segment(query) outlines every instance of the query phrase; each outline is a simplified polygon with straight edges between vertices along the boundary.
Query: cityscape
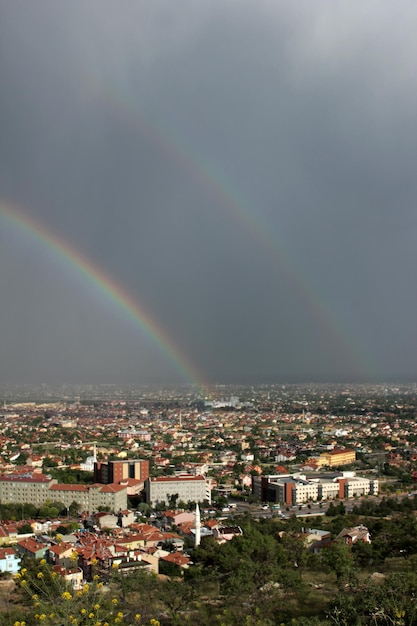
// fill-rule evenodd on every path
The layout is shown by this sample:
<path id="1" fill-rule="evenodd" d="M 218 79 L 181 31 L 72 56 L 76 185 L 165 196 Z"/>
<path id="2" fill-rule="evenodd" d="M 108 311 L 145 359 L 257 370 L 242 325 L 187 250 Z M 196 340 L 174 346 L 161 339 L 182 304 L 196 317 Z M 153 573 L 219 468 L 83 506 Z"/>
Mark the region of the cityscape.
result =
<path id="1" fill-rule="evenodd" d="M 95 581 L 109 585 L 114 571 L 125 577 L 152 576 L 185 577 L 198 566 L 199 552 L 210 539 L 219 549 L 249 532 L 247 524 L 276 524 L 289 536 L 296 536 L 307 553 L 321 555 L 333 545 L 372 545 L 375 535 L 364 523 L 367 514 L 378 515 L 378 507 L 391 507 L 404 500 L 411 504 L 417 491 L 417 384 L 339 385 L 334 384 L 266 385 L 213 385 L 204 397 L 193 387 L 171 385 L 167 387 L 100 385 L 8 385 L 1 387 L 0 486 L 0 568 L 3 575 L 21 576 L 22 564 L 43 562 L 77 593 Z M 340 515 L 352 523 L 339 528 L 336 537 L 327 522 Z"/>
<path id="2" fill-rule="evenodd" d="M 0 12 L 0 626 L 417 626 L 417 245 L 417 72 L 417 2 L 306 0 L 70 0 L 2 0 Z"/>

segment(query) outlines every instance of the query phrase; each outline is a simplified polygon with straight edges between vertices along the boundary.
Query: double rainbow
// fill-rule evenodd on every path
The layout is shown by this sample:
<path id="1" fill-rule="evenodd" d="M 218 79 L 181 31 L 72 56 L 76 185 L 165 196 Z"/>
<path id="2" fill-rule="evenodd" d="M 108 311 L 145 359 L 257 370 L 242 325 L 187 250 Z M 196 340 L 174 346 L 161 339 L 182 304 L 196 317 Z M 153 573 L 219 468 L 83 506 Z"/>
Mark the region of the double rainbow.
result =
<path id="1" fill-rule="evenodd" d="M 176 370 L 187 383 L 197 386 L 200 391 L 205 391 L 206 384 L 202 374 L 199 370 L 183 352 L 164 328 L 159 325 L 143 305 L 139 304 L 131 295 L 108 274 L 95 264 L 81 252 L 40 223 L 10 203 L 0 202 L 0 216 L 10 224 L 35 240 L 43 247 L 48 248 L 86 282 L 91 284 L 103 294 L 109 302 L 113 303 L 122 314 L 140 328 L 173 366 Z"/>

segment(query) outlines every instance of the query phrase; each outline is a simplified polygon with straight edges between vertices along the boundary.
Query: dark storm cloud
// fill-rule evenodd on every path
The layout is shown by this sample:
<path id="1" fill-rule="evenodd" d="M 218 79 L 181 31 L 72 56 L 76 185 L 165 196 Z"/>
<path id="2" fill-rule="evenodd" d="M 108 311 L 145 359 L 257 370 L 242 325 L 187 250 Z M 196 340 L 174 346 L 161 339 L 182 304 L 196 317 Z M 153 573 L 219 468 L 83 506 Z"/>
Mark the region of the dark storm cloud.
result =
<path id="1" fill-rule="evenodd" d="M 110 3 L 101 2 L 5 2 L 0 9 L 0 59 L 1 101 L 0 193 L 89 257 L 143 305 L 212 380 L 354 379 L 365 376 L 414 377 L 416 366 L 416 291 L 414 287 L 417 182 L 415 178 L 417 89 L 415 73 L 417 9 L 413 3 L 348 2 L 200 1 Z M 127 381 L 176 378 L 165 357 L 109 303 L 88 292 L 82 280 L 44 254 L 36 243 L 0 223 L 0 285 L 5 295 L 1 321 L 2 377 Z"/>

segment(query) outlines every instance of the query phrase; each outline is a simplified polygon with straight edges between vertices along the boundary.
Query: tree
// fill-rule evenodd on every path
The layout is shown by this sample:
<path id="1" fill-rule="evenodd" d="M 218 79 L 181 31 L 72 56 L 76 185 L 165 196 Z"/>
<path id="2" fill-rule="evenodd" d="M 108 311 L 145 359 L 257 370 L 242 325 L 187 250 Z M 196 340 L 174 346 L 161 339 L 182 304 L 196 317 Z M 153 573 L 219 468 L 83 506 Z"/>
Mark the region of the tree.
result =
<path id="1" fill-rule="evenodd" d="M 69 514 L 72 516 L 77 516 L 79 512 L 80 508 L 80 505 L 75 501 L 73 501 L 68 508 Z"/>
<path id="2" fill-rule="evenodd" d="M 352 571 L 353 563 L 352 555 L 349 546 L 342 541 L 335 541 L 330 548 L 323 549 L 323 562 L 335 573 L 338 587 L 340 588 L 345 580 L 348 578 Z"/>
<path id="3" fill-rule="evenodd" d="M 175 509 L 176 509 L 176 506 L 179 495 L 180 494 L 177 493 L 169 495 L 168 500 L 168 501 L 170 508 Z"/>
<path id="4" fill-rule="evenodd" d="M 16 458 L 15 464 L 18 465 L 26 465 L 26 462 L 28 458 L 28 456 L 26 453 L 22 453 L 22 451 L 17 459 Z"/>
<path id="5" fill-rule="evenodd" d="M 22 534 L 33 533 L 33 531 L 32 526 L 28 523 L 26 523 L 19 526 L 18 530 L 18 534 Z"/>

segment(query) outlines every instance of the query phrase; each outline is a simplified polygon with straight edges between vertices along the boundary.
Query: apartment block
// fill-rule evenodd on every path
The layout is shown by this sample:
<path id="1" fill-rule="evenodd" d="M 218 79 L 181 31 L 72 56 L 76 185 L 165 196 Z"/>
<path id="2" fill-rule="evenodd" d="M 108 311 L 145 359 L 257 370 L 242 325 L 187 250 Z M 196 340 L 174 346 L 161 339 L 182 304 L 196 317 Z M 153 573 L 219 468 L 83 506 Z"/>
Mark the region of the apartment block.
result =
<path id="1" fill-rule="evenodd" d="M 40 507 L 48 501 L 61 502 L 65 507 L 69 507 L 73 502 L 77 502 L 81 510 L 92 513 L 102 507 L 116 512 L 127 508 L 127 491 L 125 486 L 114 484 L 99 484 L 89 485 L 67 484 L 58 484 L 55 479 L 51 479 L 44 475 L 34 473 L 30 475 L 0 475 L 0 500 L 4 503 L 28 503 Z"/>
<path id="2" fill-rule="evenodd" d="M 182 475 L 184 476 L 167 476 L 154 478 L 148 477 L 145 484 L 146 494 L 146 501 L 151 504 L 162 503 L 169 504 L 169 500 L 170 496 L 177 496 L 177 500 L 197 502 L 202 502 L 206 500 L 211 503 L 211 482 L 203 476 Z"/>

